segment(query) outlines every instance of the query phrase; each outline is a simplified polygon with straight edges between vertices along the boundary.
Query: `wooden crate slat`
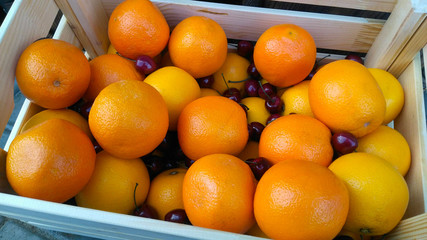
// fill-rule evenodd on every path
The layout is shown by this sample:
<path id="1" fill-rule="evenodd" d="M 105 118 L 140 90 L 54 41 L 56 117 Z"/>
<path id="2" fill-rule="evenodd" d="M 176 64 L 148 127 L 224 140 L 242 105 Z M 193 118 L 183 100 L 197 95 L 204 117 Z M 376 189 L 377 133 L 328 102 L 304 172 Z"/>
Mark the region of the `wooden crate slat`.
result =
<path id="1" fill-rule="evenodd" d="M 408 43 L 410 44 L 410 49 L 413 50 L 416 44 L 412 44 L 411 41 L 415 42 L 427 40 L 425 36 L 416 36 L 416 39 L 411 39 L 423 23 L 426 17 L 426 13 L 421 7 L 412 5 L 412 1 L 398 1 L 395 7 L 380 33 L 376 39 L 366 57 L 365 65 L 368 67 L 374 67 L 388 70 L 395 62 L 396 66 L 404 66 L 404 56 L 400 63 L 399 55 Z M 416 50 L 420 50 L 425 43 Z M 420 29 L 424 31 L 425 26 Z M 405 69 L 400 67 L 397 69 Z"/>
<path id="2" fill-rule="evenodd" d="M 399 76 L 410 63 L 413 59 L 413 57 L 421 48 L 427 44 L 427 18 L 424 18 L 423 22 L 420 27 L 419 27 L 399 54 L 396 59 L 388 69 L 389 72 L 396 76 Z"/>
<path id="3" fill-rule="evenodd" d="M 355 9 L 375 11 L 386 12 L 391 12 L 396 4 L 397 0 L 344 0 L 346 1 L 340 0 L 273 0 L 279 2 L 285 2 L 305 4 L 334 7 L 346 8 Z"/>
<path id="4" fill-rule="evenodd" d="M 382 28 L 385 21 L 381 20 L 370 19 L 314 13 L 300 12 L 285 10 L 242 6 L 185 0 L 153 0 L 166 17 L 169 24 L 173 27 L 186 17 L 195 15 L 204 16 L 211 18 L 218 22 L 224 29 L 228 38 L 256 41 L 262 32 L 274 25 L 285 23 L 293 23 L 305 28 L 312 34 L 319 48 L 358 52 L 367 52 Z M 109 17 L 115 6 L 121 1 L 113 0 L 101 0 L 107 14 Z"/>
<path id="5" fill-rule="evenodd" d="M 411 166 L 405 178 L 407 182 L 410 191 L 409 206 L 405 214 L 404 218 L 411 217 L 426 212 L 427 188 L 426 184 L 427 162 L 427 148 L 426 141 L 427 137 L 425 112 L 424 107 L 424 102 L 421 72 L 421 59 L 419 53 L 414 60 L 401 75 L 399 79 L 405 93 L 404 107 L 399 115 L 394 121 L 394 126 L 405 138 L 410 146 L 411 154 Z"/>
<path id="6" fill-rule="evenodd" d="M 68 22 L 83 46 L 91 58 L 107 53 L 109 43 L 107 34 L 108 18 L 102 6 L 102 3 L 98 0 L 93 0 L 89 1 L 85 0 L 76 0 L 72 1 L 62 0 L 55 0 L 58 6 L 66 17 Z"/>
<path id="7" fill-rule="evenodd" d="M 390 240 L 413 239 L 427 239 L 427 213 L 424 213 L 417 216 L 412 217 L 401 221 L 391 233 L 387 234 L 386 240 Z"/>
<path id="8" fill-rule="evenodd" d="M 0 127 L 0 132 L 4 131 L 14 106 L 13 92 L 14 88 L 15 68 L 21 52 L 36 39 L 46 37 L 58 12 L 58 8 L 52 0 L 41 1 L 31 0 L 17 0 L 13 4 L 0 28 L 0 51 L 2 55 L 0 62 L 1 69 L 0 74 L 0 87 L 1 91 L 0 98 Z"/>

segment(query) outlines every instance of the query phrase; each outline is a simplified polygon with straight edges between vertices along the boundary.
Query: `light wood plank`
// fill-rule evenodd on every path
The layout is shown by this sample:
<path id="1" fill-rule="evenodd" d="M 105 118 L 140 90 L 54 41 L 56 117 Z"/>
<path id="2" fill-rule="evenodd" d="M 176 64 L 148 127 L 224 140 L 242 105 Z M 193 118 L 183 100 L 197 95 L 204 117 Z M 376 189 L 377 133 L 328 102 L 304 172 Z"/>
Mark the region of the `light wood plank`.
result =
<path id="1" fill-rule="evenodd" d="M 69 25 L 65 16 L 62 16 L 61 20 L 60 21 L 53 37 L 55 39 L 60 39 L 65 41 L 74 45 L 80 49 L 84 48 L 83 47 L 79 40 L 76 36 L 73 31 Z"/>
<path id="2" fill-rule="evenodd" d="M 414 55 L 422 48 L 427 44 L 427 19 L 426 17 L 421 25 L 412 36 L 409 42 L 405 46 L 400 53 L 397 58 L 388 69 L 389 72 L 396 76 L 399 76 L 409 64 L 412 60 Z"/>
<path id="3" fill-rule="evenodd" d="M 410 146 L 411 154 L 411 166 L 406 176 L 406 180 L 410 191 L 409 205 L 404 217 L 405 218 L 411 217 L 426 212 L 427 188 L 427 152 L 426 138 L 427 140 L 426 124 L 421 69 L 421 59 L 419 53 L 414 60 L 401 75 L 398 79 L 404 89 L 405 95 L 405 103 L 401 113 L 394 121 L 394 126 L 405 138 Z"/>
<path id="4" fill-rule="evenodd" d="M 108 24 L 108 18 L 103 8 L 102 3 L 98 0 L 93 0 L 89 1 L 83 0 L 55 0 L 58 6 L 61 10 L 81 43 L 91 58 L 101 55 L 106 53 L 109 45 L 108 34 L 107 30 Z"/>
<path id="5" fill-rule="evenodd" d="M 15 68 L 21 52 L 30 44 L 35 40 L 44 37 L 46 37 L 58 11 L 58 8 L 52 0 L 39 1 L 33 0 L 16 0 L 9 11 L 0 29 L 0 53 L 1 51 L 0 64 L 1 68 L 0 73 L 0 88 L 1 92 L 0 97 L 0 132 L 4 131 L 14 106 L 13 92 L 15 75 Z"/>
<path id="6" fill-rule="evenodd" d="M 417 42 L 426 40 L 425 36 L 419 36 L 415 39 L 412 38 L 424 21 L 426 17 L 425 9 L 419 5 L 413 6 L 412 1 L 403 1 L 398 1 L 395 7 L 379 35 L 376 39 L 366 57 L 365 65 L 368 67 L 373 67 L 388 70 L 394 63 L 398 66 L 404 66 L 399 69 L 404 69 L 405 59 L 400 60 L 399 56 L 407 44 L 412 41 Z M 410 51 L 408 49 L 409 55 L 414 49 L 415 44 L 411 44 Z M 424 43 L 418 50 L 425 45 Z M 396 76 L 400 76 L 397 73 Z M 408 57 L 413 57 L 413 55 Z"/>
<path id="7" fill-rule="evenodd" d="M 427 239 L 427 213 L 425 213 L 417 216 L 406 219 L 400 222 L 392 232 L 388 234 L 387 235 L 386 239 L 389 240 L 413 239 Z"/>
<path id="8" fill-rule="evenodd" d="M 384 24 L 384 20 L 377 20 L 353 17 L 292 11 L 286 10 L 242 6 L 185 0 L 153 0 L 165 16 L 169 24 L 172 28 L 182 20 L 187 17 L 195 15 L 204 16 L 211 18 L 218 22 L 224 29 L 228 38 L 256 41 L 265 30 L 274 25 L 285 23 L 293 23 L 305 28 L 313 35 L 318 48 L 332 49 L 359 52 L 367 52 Z M 108 17 L 120 1 L 116 0 L 101 0 Z"/>
<path id="9" fill-rule="evenodd" d="M 397 0 L 344 0 L 346 1 L 340 0 L 273 0 L 280 2 L 288 2 L 314 5 L 345 8 L 355 9 L 375 11 L 386 12 L 391 12 L 396 4 Z"/>

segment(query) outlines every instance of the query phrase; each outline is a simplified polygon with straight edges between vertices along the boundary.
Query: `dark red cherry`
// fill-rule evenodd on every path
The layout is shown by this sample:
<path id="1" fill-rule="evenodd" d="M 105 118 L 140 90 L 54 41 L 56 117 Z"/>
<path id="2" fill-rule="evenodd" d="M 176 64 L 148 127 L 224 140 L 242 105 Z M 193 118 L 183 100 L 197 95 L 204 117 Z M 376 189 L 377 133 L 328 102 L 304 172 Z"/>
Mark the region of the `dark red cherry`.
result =
<path id="1" fill-rule="evenodd" d="M 251 77 L 255 78 L 259 78 L 260 76 L 260 75 L 254 63 L 252 63 L 248 66 L 247 71 L 247 72 Z"/>
<path id="2" fill-rule="evenodd" d="M 153 208 L 146 204 L 143 204 L 143 205 L 139 207 L 134 210 L 133 215 L 136 216 L 155 219 L 159 218 L 157 213 Z"/>
<path id="3" fill-rule="evenodd" d="M 191 224 L 184 209 L 174 209 L 176 210 L 172 210 L 165 215 L 164 220 L 166 221 L 178 223 L 185 224 Z"/>
<path id="4" fill-rule="evenodd" d="M 135 62 L 135 66 L 138 71 L 143 74 L 148 75 L 153 72 L 157 69 L 157 65 L 154 60 L 150 57 L 146 55 L 142 55 L 138 57 Z"/>
<path id="5" fill-rule="evenodd" d="M 260 87 L 258 89 L 258 93 L 259 97 L 260 97 L 264 99 L 268 99 L 268 95 L 269 96 L 271 97 L 276 95 L 276 88 L 272 85 L 269 83 L 265 83 Z"/>
<path id="6" fill-rule="evenodd" d="M 359 56 L 354 54 L 350 54 L 346 56 L 345 59 L 350 60 L 356 61 L 357 62 L 363 65 L 364 63 L 363 59 Z"/>
<path id="7" fill-rule="evenodd" d="M 238 103 L 241 101 L 241 95 L 240 91 L 236 88 L 230 88 L 226 90 L 225 90 L 223 94 L 223 96 L 228 98 Z"/>
<path id="8" fill-rule="evenodd" d="M 165 170 L 166 170 L 166 160 L 163 158 L 159 156 L 150 154 L 143 157 L 142 158 L 146 166 L 150 176 L 150 179 L 152 179 L 160 173 Z"/>
<path id="9" fill-rule="evenodd" d="M 92 106 L 94 102 L 90 101 L 88 102 L 83 103 L 80 107 L 80 113 L 84 118 L 88 119 L 89 114 Z"/>
<path id="10" fill-rule="evenodd" d="M 348 132 L 339 132 L 332 135 L 332 145 L 334 149 L 334 150 L 343 155 L 346 154 L 353 152 L 358 146 L 358 141 L 356 137 L 352 134 Z"/>
<path id="11" fill-rule="evenodd" d="M 198 85 L 199 83 L 200 88 L 211 88 L 213 84 L 214 80 L 213 74 L 208 76 L 197 79 Z"/>
<path id="12" fill-rule="evenodd" d="M 281 114 L 277 113 L 273 113 L 275 114 L 271 114 L 267 119 L 266 124 L 267 125 L 273 121 L 279 118 L 280 116 L 281 118 Z"/>
<path id="13" fill-rule="evenodd" d="M 253 140 L 254 141 L 259 141 L 261 134 L 265 127 L 264 126 L 264 125 L 258 122 L 252 122 L 249 124 L 248 125 L 249 139 Z"/>
<path id="14" fill-rule="evenodd" d="M 268 111 L 272 114 L 278 113 L 282 112 L 283 108 L 282 110 L 283 103 L 280 98 L 281 97 L 275 96 L 271 96 L 270 98 L 265 100 L 265 106 Z"/>
<path id="15" fill-rule="evenodd" d="M 254 79 L 247 79 L 249 80 L 245 81 L 245 92 L 247 96 L 252 97 L 258 97 L 258 90 L 260 86 L 258 81 Z"/>
<path id="16" fill-rule="evenodd" d="M 242 40 L 238 42 L 237 51 L 237 53 L 241 56 L 246 58 L 250 56 L 252 54 L 254 47 L 252 43 L 248 41 L 244 40 Z"/>
<path id="17" fill-rule="evenodd" d="M 95 140 L 94 139 L 93 144 L 94 148 L 96 153 L 98 153 L 103 150 L 99 143 Z"/>
<path id="18" fill-rule="evenodd" d="M 253 159 L 249 159 L 245 161 L 250 167 L 256 179 L 259 180 L 268 169 L 272 166 L 270 162 L 268 162 L 265 158 L 261 157 L 260 157 Z"/>

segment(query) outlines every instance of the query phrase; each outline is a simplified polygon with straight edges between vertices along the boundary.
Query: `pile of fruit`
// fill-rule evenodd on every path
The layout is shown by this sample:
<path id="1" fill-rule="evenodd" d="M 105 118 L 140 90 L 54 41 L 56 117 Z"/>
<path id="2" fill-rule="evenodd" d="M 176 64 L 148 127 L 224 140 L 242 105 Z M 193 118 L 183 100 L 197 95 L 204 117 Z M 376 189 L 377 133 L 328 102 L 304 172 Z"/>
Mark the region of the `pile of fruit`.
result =
<path id="1" fill-rule="evenodd" d="M 46 109 L 29 119 L 11 144 L 7 157 L 6 168 L 8 181 L 17 194 L 27 197 L 120 213 L 227 231 L 277 239 L 338 239 L 344 235 L 356 239 L 385 235 L 398 224 L 407 209 L 409 193 L 404 177 L 410 166 L 411 156 L 408 144 L 400 133 L 387 125 L 399 115 L 404 103 L 404 92 L 397 79 L 385 70 L 364 67 L 362 58 L 354 55 L 326 64 L 316 58 L 317 53 L 314 39 L 306 30 L 296 25 L 285 23 L 266 29 L 256 42 L 241 40 L 230 50 L 226 34 L 220 25 L 210 18 L 199 16 L 187 17 L 171 30 L 160 10 L 148 0 L 126 0 L 117 6 L 110 16 L 108 34 L 111 44 L 108 53 L 88 60 L 80 49 L 64 41 L 52 39 L 37 40 L 24 50 L 16 67 L 16 80 L 21 91 L 28 99 Z"/>

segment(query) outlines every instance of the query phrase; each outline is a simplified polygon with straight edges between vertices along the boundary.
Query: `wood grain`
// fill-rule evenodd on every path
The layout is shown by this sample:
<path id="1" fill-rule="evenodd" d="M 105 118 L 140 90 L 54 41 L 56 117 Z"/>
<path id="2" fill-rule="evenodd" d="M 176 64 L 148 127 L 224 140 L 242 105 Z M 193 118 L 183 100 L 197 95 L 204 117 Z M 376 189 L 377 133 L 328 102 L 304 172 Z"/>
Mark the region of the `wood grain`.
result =
<path id="1" fill-rule="evenodd" d="M 413 239 L 427 239 L 427 213 L 424 213 L 417 216 L 412 217 L 401 221 L 392 232 L 386 235 L 386 239 L 389 240 Z"/>
<path id="2" fill-rule="evenodd" d="M 411 154 L 411 166 L 405 178 L 407 182 L 410 192 L 409 205 L 404 218 L 412 217 L 420 214 L 426 212 L 427 188 L 426 183 L 427 166 L 426 162 L 427 158 L 427 149 L 426 140 L 427 138 L 423 91 L 422 83 L 421 62 L 420 53 L 415 58 L 398 79 L 402 86 L 405 94 L 404 105 L 402 111 L 394 121 L 394 126 L 405 138 L 410 146 Z"/>
<path id="3" fill-rule="evenodd" d="M 419 51 L 425 43 L 417 49 L 419 41 L 427 41 L 426 35 L 414 35 L 423 23 L 426 17 L 426 13 L 420 11 L 412 5 L 412 1 L 398 1 L 389 18 L 367 54 L 365 64 L 368 67 L 374 67 L 388 70 L 394 63 L 397 67 L 395 69 L 403 70 L 412 59 L 413 55 L 409 56 L 410 53 L 414 54 L 414 50 Z M 408 44 L 407 54 L 400 55 Z M 425 33 L 424 30 L 425 26 L 422 26 L 420 34 Z M 398 77 L 400 73 L 396 71 L 394 76 Z"/>
<path id="4" fill-rule="evenodd" d="M 0 88 L 1 92 L 0 97 L 0 132 L 3 132 L 8 122 L 10 116 L 14 107 L 14 103 L 13 94 L 14 90 L 15 68 L 20 55 L 26 47 L 39 38 L 46 37 L 58 12 L 58 8 L 52 0 L 40 1 L 32 0 L 15 1 L 0 28 L 0 51 L 2 55 L 0 59 Z"/>
<path id="5" fill-rule="evenodd" d="M 340 0 L 273 0 L 279 2 L 289 2 L 303 4 L 307 4 L 323 6 L 335 7 L 355 9 L 375 11 L 386 12 L 391 12 L 396 4 L 397 0 L 344 0 L 346 1 Z"/>
<path id="6" fill-rule="evenodd" d="M 172 28 L 182 20 L 187 17 L 195 15 L 208 17 L 218 22 L 224 29 L 228 38 L 256 41 L 265 30 L 274 25 L 285 23 L 292 23 L 303 27 L 310 32 L 319 48 L 358 52 L 367 52 L 382 28 L 384 21 L 380 20 L 341 16 L 325 14 L 300 12 L 285 10 L 243 6 L 184 0 L 153 0 L 165 16 L 169 24 Z M 109 16 L 119 1 L 115 0 L 102 0 L 102 5 Z"/>

